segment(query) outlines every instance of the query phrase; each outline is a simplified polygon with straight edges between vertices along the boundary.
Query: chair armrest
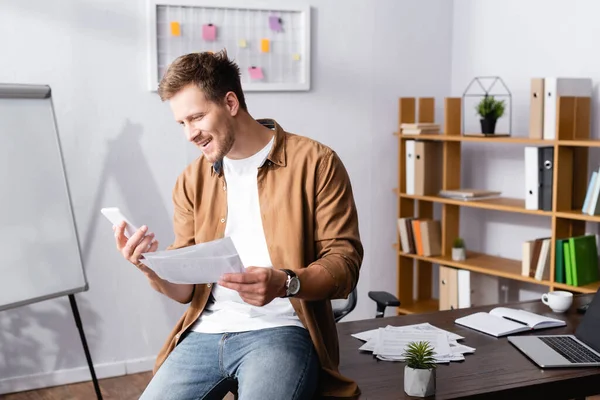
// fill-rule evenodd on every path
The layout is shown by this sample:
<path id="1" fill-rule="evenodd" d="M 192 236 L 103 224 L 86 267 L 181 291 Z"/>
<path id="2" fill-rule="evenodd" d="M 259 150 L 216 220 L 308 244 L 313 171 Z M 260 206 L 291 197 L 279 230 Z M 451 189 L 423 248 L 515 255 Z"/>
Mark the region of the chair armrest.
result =
<path id="1" fill-rule="evenodd" d="M 382 291 L 369 291 L 368 296 L 378 304 L 384 307 L 391 306 L 397 307 L 400 306 L 400 302 L 395 296 L 388 292 Z"/>

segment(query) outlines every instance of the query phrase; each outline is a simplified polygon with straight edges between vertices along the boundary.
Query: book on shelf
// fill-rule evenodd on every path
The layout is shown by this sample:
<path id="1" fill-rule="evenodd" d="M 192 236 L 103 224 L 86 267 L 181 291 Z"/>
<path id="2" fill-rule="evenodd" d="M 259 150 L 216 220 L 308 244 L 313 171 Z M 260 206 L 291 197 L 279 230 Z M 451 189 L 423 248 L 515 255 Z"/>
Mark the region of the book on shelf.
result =
<path id="1" fill-rule="evenodd" d="M 522 268 L 521 274 L 537 280 L 546 280 L 549 278 L 550 268 L 550 262 L 551 256 L 550 252 L 551 248 L 551 238 L 547 237 L 548 238 L 540 238 L 530 241 L 524 242 L 523 245 Z"/>
<path id="2" fill-rule="evenodd" d="M 600 215 L 600 203 L 599 199 L 600 191 L 600 178 L 599 171 L 593 171 L 589 182 L 583 206 L 582 207 L 582 213 L 589 215 Z"/>
<path id="3" fill-rule="evenodd" d="M 581 236 L 557 240 L 555 281 L 559 283 L 565 283 L 572 286 L 584 286 L 599 281 L 598 260 L 596 235 L 585 235 Z M 562 254 L 559 254 L 558 246 L 562 246 Z"/>
<path id="4" fill-rule="evenodd" d="M 406 140 L 405 167 L 405 186 L 406 194 L 413 195 L 433 195 L 437 194 L 441 186 L 441 151 L 442 147 L 440 143 L 435 143 L 430 141 Z"/>
<path id="5" fill-rule="evenodd" d="M 500 307 L 492 309 L 489 313 L 481 312 L 475 313 L 455 320 L 455 323 L 478 331 L 492 336 L 499 337 L 521 332 L 555 327 L 566 326 L 564 321 L 540 315 L 523 310 Z"/>
<path id="6" fill-rule="evenodd" d="M 408 135 L 431 134 L 440 134 L 440 125 L 435 123 L 404 123 L 400 125 L 401 133 Z"/>
<path id="7" fill-rule="evenodd" d="M 403 253 L 414 254 L 428 257 L 441 255 L 441 228 L 440 221 L 427 219 L 403 218 L 398 218 L 398 230 L 400 238 L 400 247 Z"/>
<path id="8" fill-rule="evenodd" d="M 524 151 L 525 165 L 525 208 L 529 210 L 539 210 L 552 211 L 553 177 L 554 153 L 554 147 L 547 146 L 545 147 L 525 147 Z"/>
<path id="9" fill-rule="evenodd" d="M 439 192 L 439 196 L 441 197 L 459 200 L 470 201 L 498 198 L 502 192 L 482 189 L 478 189 L 464 188 L 466 189 L 442 190 Z"/>

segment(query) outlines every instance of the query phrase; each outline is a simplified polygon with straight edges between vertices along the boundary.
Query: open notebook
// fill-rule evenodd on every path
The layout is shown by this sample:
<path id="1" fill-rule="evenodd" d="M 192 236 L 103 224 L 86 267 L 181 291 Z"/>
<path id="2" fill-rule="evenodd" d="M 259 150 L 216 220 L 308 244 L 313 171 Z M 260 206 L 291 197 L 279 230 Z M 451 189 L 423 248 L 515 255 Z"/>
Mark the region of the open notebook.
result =
<path id="1" fill-rule="evenodd" d="M 526 311 L 522 310 L 500 307 L 492 309 L 489 313 L 480 312 L 456 319 L 455 323 L 493 336 L 498 337 L 525 331 L 563 326 L 567 325 L 564 321 L 547 317 Z"/>

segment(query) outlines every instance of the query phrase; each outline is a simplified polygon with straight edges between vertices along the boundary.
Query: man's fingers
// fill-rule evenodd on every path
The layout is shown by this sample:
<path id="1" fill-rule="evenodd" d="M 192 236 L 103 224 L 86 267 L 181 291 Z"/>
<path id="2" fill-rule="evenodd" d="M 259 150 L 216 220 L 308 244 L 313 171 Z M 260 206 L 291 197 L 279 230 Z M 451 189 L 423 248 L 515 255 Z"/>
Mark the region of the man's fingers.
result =
<path id="1" fill-rule="evenodd" d="M 156 239 L 152 241 L 149 248 L 146 252 L 155 252 L 158 248 L 159 243 Z"/>
<path id="2" fill-rule="evenodd" d="M 251 294 L 263 295 L 267 292 L 264 284 L 258 283 L 244 284 L 246 283 L 239 283 L 224 281 L 219 281 L 219 285 L 236 291 L 241 294 L 244 293 Z"/>
<path id="3" fill-rule="evenodd" d="M 117 226 L 113 226 L 113 230 L 114 232 L 117 249 L 120 251 L 123 249 L 127 242 L 127 239 L 124 234 L 124 230 L 125 226 L 124 224 L 121 224 Z"/>
<path id="4" fill-rule="evenodd" d="M 132 259 L 137 263 L 142 253 L 145 253 L 154 239 L 154 233 L 151 233 L 145 237 L 138 245 L 135 249 L 132 255 Z"/>
<path id="5" fill-rule="evenodd" d="M 135 249 L 146 234 L 148 230 L 147 226 L 144 225 L 133 235 L 128 239 L 126 244 L 122 250 L 123 253 L 126 258 L 130 258 Z M 123 227 L 124 230 L 124 224 Z"/>
<path id="6" fill-rule="evenodd" d="M 251 284 L 263 281 L 260 274 L 240 273 L 227 273 L 222 276 L 221 279 L 222 282 L 239 283 Z"/>

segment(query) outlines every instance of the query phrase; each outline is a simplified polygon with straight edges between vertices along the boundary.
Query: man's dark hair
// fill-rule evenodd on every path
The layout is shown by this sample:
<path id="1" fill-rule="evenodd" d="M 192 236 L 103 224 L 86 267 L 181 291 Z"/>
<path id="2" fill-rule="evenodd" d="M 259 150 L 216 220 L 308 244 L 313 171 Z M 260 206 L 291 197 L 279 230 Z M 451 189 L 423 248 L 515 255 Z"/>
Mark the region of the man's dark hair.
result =
<path id="1" fill-rule="evenodd" d="M 158 90 L 161 100 L 165 101 L 171 98 L 183 88 L 192 83 L 197 85 L 203 92 L 208 100 L 217 103 L 222 103 L 225 96 L 230 91 L 236 94 L 241 108 L 247 112 L 245 100 L 240 81 L 240 70 L 237 64 L 228 58 L 226 50 L 224 49 L 216 53 L 205 52 L 201 53 L 191 53 L 178 57 L 168 68 L 159 85 Z"/>

